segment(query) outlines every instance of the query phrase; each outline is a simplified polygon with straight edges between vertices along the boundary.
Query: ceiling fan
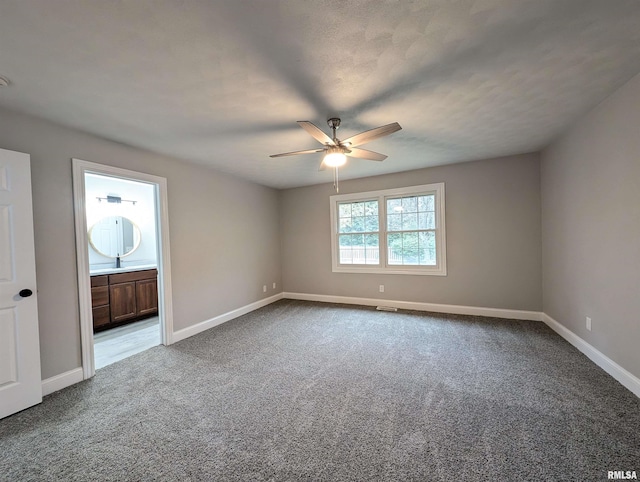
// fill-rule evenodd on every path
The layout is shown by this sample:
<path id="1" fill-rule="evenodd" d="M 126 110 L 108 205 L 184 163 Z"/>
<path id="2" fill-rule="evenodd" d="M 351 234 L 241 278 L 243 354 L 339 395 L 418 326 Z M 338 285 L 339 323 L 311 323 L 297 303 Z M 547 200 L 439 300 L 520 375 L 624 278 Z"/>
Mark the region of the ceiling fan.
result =
<path id="1" fill-rule="evenodd" d="M 346 163 L 346 156 L 375 161 L 382 161 L 386 159 L 386 155 L 356 147 L 400 130 L 401 126 L 396 122 L 359 133 L 344 140 L 339 140 L 336 136 L 336 130 L 340 127 L 341 118 L 331 118 L 326 121 L 333 134 L 331 138 L 310 121 L 298 121 L 297 123 L 314 138 L 324 146 L 323 148 L 303 150 L 271 155 L 272 158 L 304 154 L 325 152 L 324 156 L 320 166 L 320 170 L 329 167 L 335 168 L 334 178 L 337 191 L 337 168 Z"/>

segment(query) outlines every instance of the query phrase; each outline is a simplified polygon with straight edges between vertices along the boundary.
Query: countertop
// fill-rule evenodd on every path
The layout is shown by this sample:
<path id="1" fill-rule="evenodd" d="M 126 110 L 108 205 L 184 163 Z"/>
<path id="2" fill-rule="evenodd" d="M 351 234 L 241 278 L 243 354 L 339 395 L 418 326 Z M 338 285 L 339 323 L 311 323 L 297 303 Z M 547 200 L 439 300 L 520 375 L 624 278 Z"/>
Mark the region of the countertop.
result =
<path id="1" fill-rule="evenodd" d="M 100 269 L 90 270 L 90 276 L 99 275 L 106 275 L 111 274 L 131 272 L 152 269 L 157 269 L 157 265 L 141 265 L 139 266 L 126 267 L 116 268 L 104 268 Z"/>

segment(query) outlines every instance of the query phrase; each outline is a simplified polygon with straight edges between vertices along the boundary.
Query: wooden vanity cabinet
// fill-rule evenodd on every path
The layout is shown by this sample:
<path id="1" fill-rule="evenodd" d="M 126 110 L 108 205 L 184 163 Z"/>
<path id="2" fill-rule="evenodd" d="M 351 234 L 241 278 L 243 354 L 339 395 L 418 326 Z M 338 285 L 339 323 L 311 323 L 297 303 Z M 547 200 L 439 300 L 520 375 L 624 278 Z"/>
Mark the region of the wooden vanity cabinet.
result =
<path id="1" fill-rule="evenodd" d="M 157 269 L 146 270 L 97 276 L 92 276 L 92 303 L 94 307 L 94 331 L 101 330 L 128 323 L 157 314 L 158 310 L 157 279 Z M 107 305 L 97 305 L 98 301 L 103 303 L 106 297 Z M 108 310 L 108 322 L 105 322 L 105 314 Z M 97 313 L 97 308 L 104 310 Z M 103 278 L 107 278 L 105 285 Z"/>

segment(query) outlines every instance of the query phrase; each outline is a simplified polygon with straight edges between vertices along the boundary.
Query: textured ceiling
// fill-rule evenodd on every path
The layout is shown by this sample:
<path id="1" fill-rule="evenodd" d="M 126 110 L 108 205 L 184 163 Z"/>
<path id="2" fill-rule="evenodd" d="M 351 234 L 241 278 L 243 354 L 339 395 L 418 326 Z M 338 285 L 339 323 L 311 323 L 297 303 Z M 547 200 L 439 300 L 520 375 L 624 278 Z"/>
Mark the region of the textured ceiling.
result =
<path id="1" fill-rule="evenodd" d="M 318 172 L 320 154 L 272 159 L 269 154 L 321 146 L 295 124 L 295 120 L 310 120 L 327 132 L 326 118 L 339 115 L 343 122 L 338 137 L 345 138 L 362 130 L 397 121 L 404 130 L 362 147 L 390 155 L 384 163 L 353 159 L 341 170 L 341 178 L 361 177 L 455 162 L 534 151 L 544 147 L 568 125 L 640 71 L 640 2 L 636 0 L 399 0 L 263 1 L 133 0 L 124 1 L 58 0 L 1 0 L 0 5 L 0 74 L 11 79 L 11 86 L 0 89 L 0 106 L 35 115 L 125 143 L 214 167 L 269 186 L 282 188 L 332 181 L 331 171 Z"/>

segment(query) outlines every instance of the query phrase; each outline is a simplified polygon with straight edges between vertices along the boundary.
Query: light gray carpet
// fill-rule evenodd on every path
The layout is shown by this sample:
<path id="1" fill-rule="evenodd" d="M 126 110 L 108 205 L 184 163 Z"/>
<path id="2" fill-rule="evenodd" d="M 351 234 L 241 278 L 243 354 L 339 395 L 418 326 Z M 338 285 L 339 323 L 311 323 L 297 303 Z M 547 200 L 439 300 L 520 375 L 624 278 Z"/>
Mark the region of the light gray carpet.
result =
<path id="1" fill-rule="evenodd" d="M 368 308 L 283 300 L 169 347 L 156 347 L 100 370 L 95 378 L 47 397 L 41 405 L 0 421 L 0 479 L 13 481 L 42 480 L 249 480 L 596 481 L 607 480 L 607 470 L 640 470 L 640 401 L 542 323 L 413 312 L 385 313 Z"/>

